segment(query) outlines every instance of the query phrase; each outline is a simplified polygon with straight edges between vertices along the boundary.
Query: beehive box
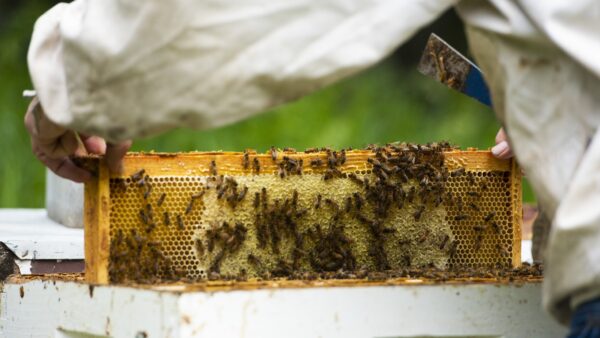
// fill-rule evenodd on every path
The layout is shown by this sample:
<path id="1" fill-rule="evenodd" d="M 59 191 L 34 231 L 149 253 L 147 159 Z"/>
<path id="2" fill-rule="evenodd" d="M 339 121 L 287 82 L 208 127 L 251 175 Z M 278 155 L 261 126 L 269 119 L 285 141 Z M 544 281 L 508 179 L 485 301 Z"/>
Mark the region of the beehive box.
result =
<path id="1" fill-rule="evenodd" d="M 521 187 L 520 171 L 513 160 L 498 160 L 487 151 L 461 151 L 442 144 L 415 145 L 402 143 L 363 150 L 346 150 L 312 149 L 302 152 L 274 149 L 264 154 L 224 152 L 167 154 L 159 153 L 135 153 L 125 156 L 122 176 L 111 176 L 102 160 L 95 162 L 96 178 L 85 186 L 85 235 L 86 279 L 92 283 L 125 282 L 152 283 L 182 280 L 196 281 L 208 278 L 270 278 L 274 277 L 309 278 L 314 273 L 333 271 L 379 271 L 410 268 L 465 269 L 487 266 L 510 268 L 520 265 Z"/>

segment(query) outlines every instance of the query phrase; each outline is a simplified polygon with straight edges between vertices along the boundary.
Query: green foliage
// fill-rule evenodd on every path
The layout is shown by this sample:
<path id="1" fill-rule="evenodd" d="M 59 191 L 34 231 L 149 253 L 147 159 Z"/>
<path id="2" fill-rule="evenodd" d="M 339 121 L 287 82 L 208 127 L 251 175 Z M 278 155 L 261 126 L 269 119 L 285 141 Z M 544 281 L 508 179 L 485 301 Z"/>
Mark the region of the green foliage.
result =
<path id="1" fill-rule="evenodd" d="M 489 148 L 499 127 L 491 110 L 475 101 L 452 91 L 419 74 L 412 68 L 403 68 L 388 60 L 360 74 L 294 102 L 247 120 L 225 127 L 209 131 L 175 130 L 153 138 L 135 141 L 133 150 L 144 151 L 241 150 L 249 147 L 263 152 L 272 145 L 301 149 L 318 146 L 345 147 L 362 147 L 371 143 L 383 143 L 395 141 L 427 142 L 441 140 L 448 140 L 463 147 Z M 44 196 L 44 169 L 31 153 L 28 138 L 21 122 L 28 102 L 21 97 L 22 89 L 31 88 L 26 67 L 26 52 L 28 41 L 35 18 L 45 10 L 34 2 L 27 2 L 0 24 L 0 126 L 1 132 L 0 151 L 3 157 L 0 166 L 0 207 L 42 207 Z M 531 201 L 532 197 L 529 191 L 524 198 Z"/>

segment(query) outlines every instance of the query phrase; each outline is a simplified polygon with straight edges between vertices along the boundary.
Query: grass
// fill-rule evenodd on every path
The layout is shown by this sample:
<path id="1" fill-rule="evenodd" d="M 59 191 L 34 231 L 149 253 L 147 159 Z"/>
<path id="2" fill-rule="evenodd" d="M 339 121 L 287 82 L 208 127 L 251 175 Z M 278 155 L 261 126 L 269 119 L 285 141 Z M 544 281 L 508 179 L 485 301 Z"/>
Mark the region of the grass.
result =
<path id="1" fill-rule="evenodd" d="M 179 129 L 148 139 L 136 140 L 133 150 L 179 151 L 204 150 L 242 150 L 249 147 L 263 152 L 272 145 L 301 149 L 318 146 L 343 147 L 363 147 L 368 144 L 396 141 L 425 142 L 447 140 L 462 147 L 489 148 L 499 127 L 491 110 L 475 101 L 450 90 L 419 74 L 413 68 L 405 69 L 388 60 L 360 74 L 294 102 L 244 121 L 218 129 L 202 131 Z M 21 96 L 22 89 L 31 88 L 26 67 L 26 50 L 34 19 L 44 10 L 33 2 L 27 2 L 18 12 L 0 25 L 0 121 L 0 151 L 2 158 L 0 165 L 0 207 L 42 207 L 44 203 L 44 168 L 32 155 L 22 120 L 27 104 Z M 527 187 L 524 200 L 533 201 L 532 193 Z"/>

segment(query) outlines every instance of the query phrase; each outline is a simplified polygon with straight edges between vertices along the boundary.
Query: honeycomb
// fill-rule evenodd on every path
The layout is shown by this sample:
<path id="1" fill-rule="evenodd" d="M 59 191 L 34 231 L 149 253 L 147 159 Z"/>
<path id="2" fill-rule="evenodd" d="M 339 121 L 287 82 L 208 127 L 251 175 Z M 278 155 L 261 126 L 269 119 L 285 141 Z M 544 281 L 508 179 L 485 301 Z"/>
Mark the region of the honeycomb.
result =
<path id="1" fill-rule="evenodd" d="M 495 160 L 488 152 L 460 151 L 451 148 L 401 144 L 397 146 L 335 152 L 328 149 L 304 152 L 275 150 L 262 155 L 251 151 L 243 153 L 129 154 L 125 159 L 125 173 L 121 176 L 110 177 L 101 174 L 96 184 L 106 185 L 109 204 L 102 217 L 92 212 L 86 213 L 86 225 L 107 237 L 108 247 L 86 242 L 86 256 L 95 255 L 89 270 L 94 282 L 148 282 L 180 280 L 195 281 L 208 278 L 301 277 L 311 272 L 336 271 L 374 271 L 435 268 L 443 270 L 488 266 L 512 268 L 519 261 L 520 209 L 520 178 L 513 162 Z M 86 206 L 97 205 L 102 196 L 86 194 Z"/>
<path id="2" fill-rule="evenodd" d="M 457 203 L 447 206 L 447 215 L 446 220 L 450 225 L 452 232 L 457 240 L 457 252 L 450 260 L 450 264 L 454 266 L 492 266 L 496 265 L 511 266 L 513 258 L 513 232 L 515 227 L 512 202 L 514 197 L 511 192 L 510 171 L 468 171 L 460 177 L 449 177 L 446 188 L 462 200 L 462 207 Z M 461 220 L 459 215 L 467 215 L 467 219 Z M 490 222 L 486 222 L 485 217 L 491 217 Z M 483 225 L 484 229 L 479 229 Z"/>

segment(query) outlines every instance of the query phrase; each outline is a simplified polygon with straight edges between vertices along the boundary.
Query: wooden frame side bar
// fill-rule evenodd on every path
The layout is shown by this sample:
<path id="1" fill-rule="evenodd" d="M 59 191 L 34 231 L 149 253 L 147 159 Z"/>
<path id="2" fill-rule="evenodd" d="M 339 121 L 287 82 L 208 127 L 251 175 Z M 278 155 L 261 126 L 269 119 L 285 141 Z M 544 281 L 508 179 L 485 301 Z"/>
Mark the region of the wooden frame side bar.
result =
<path id="1" fill-rule="evenodd" d="M 107 167 L 104 162 L 104 160 L 100 160 L 98 166 L 98 175 L 90 182 L 85 184 L 84 197 L 84 213 L 85 269 L 85 278 L 87 282 L 99 284 L 108 284 L 108 267 L 110 248 L 110 235 L 109 231 L 110 213 L 110 202 L 109 175 Z"/>

